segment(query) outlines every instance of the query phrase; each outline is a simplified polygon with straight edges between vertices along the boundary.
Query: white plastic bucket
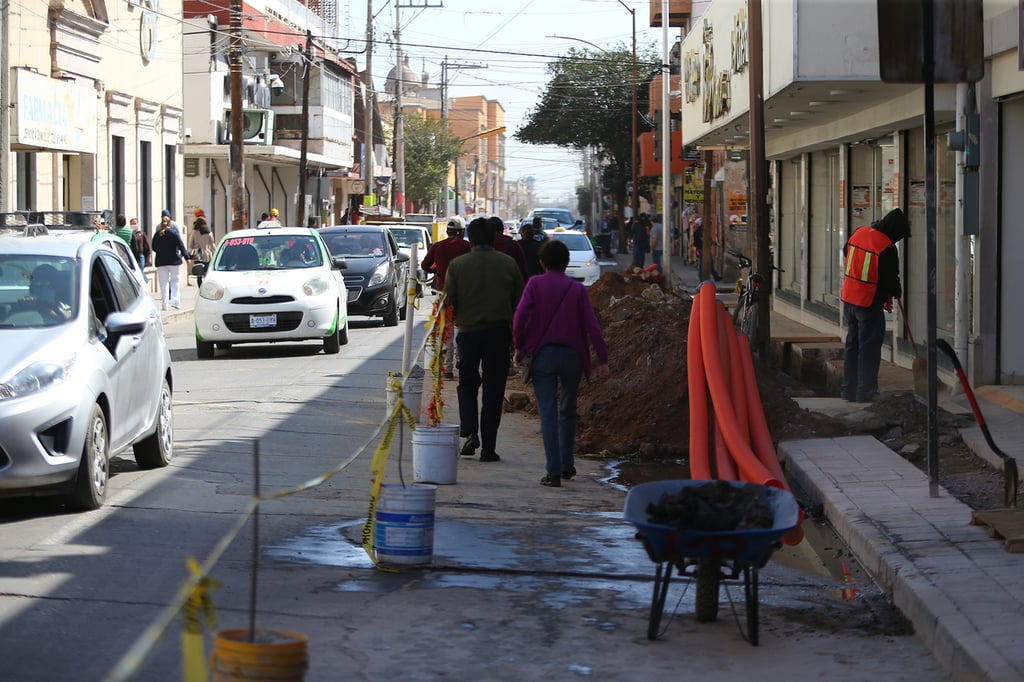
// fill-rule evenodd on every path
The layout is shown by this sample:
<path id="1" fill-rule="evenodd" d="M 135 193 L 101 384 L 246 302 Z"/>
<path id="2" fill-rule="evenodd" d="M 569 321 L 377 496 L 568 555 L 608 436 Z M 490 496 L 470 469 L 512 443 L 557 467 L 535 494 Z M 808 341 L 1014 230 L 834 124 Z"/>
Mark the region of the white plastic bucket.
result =
<path id="1" fill-rule="evenodd" d="M 416 482 L 440 484 L 456 484 L 457 473 L 459 440 L 459 424 L 442 424 L 435 426 L 418 424 L 412 435 L 412 446 L 413 478 Z"/>
<path id="2" fill-rule="evenodd" d="M 416 417 L 418 422 L 420 419 L 420 414 L 422 398 L 423 376 L 409 376 L 404 379 L 404 387 L 402 390 L 403 401 Z M 397 401 L 398 392 L 392 389 L 392 380 L 389 376 L 386 385 L 386 397 L 387 409 L 386 416 L 390 417 Z M 402 382 L 402 378 L 400 376 L 397 381 Z"/>
<path id="3" fill-rule="evenodd" d="M 383 565 L 412 565 L 429 564 L 432 560 L 436 487 L 432 485 L 412 484 L 405 486 L 398 484 L 382 484 L 380 495 L 375 509 L 373 543 L 378 562 Z"/>

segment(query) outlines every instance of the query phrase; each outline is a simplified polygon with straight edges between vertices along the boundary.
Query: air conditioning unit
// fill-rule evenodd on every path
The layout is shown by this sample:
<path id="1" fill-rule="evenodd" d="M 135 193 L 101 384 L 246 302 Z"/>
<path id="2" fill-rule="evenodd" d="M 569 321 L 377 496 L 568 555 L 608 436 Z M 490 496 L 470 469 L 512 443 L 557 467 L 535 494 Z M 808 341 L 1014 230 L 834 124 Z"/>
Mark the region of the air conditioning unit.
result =
<path id="1" fill-rule="evenodd" d="M 257 145 L 272 145 L 274 141 L 274 111 L 267 109 L 242 109 L 243 143 Z M 231 110 L 225 112 L 222 138 L 224 143 L 231 143 L 232 116 Z"/>

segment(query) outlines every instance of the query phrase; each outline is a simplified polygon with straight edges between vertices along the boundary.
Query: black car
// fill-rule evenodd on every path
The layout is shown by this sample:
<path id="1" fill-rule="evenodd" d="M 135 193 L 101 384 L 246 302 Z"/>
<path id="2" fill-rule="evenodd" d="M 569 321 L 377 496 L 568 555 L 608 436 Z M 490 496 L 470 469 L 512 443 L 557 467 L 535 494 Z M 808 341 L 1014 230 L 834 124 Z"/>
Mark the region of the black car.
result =
<path id="1" fill-rule="evenodd" d="M 400 251 L 396 241 L 385 225 L 347 225 L 323 228 L 319 231 L 332 257 L 344 257 L 347 265 L 343 275 L 348 295 L 348 314 L 381 318 L 386 326 L 394 326 L 406 318 L 407 292 L 406 284 L 410 258 Z"/>

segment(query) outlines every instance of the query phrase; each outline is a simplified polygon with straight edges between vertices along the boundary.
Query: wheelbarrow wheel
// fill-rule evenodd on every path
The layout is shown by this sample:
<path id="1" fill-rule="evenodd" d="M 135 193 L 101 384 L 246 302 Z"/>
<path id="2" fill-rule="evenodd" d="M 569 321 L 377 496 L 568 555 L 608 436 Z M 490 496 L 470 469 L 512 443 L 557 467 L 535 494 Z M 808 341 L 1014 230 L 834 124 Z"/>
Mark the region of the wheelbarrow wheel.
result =
<path id="1" fill-rule="evenodd" d="M 714 622 L 717 618 L 719 607 L 719 591 L 721 574 L 720 567 L 720 560 L 712 558 L 702 558 L 698 560 L 696 576 L 696 615 L 698 622 Z"/>

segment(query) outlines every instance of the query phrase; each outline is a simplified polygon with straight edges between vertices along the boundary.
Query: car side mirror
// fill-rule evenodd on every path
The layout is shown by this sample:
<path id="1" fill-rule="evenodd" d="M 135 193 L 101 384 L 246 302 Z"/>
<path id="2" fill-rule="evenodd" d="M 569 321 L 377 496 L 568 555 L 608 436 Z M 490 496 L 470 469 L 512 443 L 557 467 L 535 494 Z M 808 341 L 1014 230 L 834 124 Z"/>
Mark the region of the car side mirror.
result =
<path id="1" fill-rule="evenodd" d="M 404 263 L 410 261 L 410 256 L 403 252 L 397 252 L 395 258 L 396 262 L 400 263 Z"/>
<path id="2" fill-rule="evenodd" d="M 347 259 L 343 256 L 335 256 L 331 258 L 331 265 L 332 269 L 341 270 L 347 269 Z"/>
<path id="3" fill-rule="evenodd" d="M 191 274 L 195 276 L 201 277 L 206 275 L 207 269 L 207 264 L 200 262 L 198 262 L 192 265 Z"/>

